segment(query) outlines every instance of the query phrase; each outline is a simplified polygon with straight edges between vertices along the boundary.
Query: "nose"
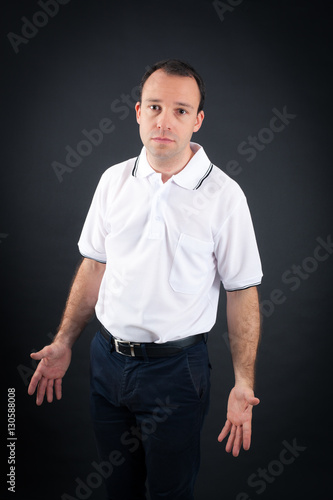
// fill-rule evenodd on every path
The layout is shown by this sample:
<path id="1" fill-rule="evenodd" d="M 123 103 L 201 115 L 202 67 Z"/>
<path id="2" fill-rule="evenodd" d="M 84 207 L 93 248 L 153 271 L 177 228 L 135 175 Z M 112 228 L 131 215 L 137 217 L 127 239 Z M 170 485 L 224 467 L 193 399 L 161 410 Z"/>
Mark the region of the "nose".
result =
<path id="1" fill-rule="evenodd" d="M 159 114 L 157 118 L 157 128 L 162 131 L 165 130 L 171 130 L 171 116 L 168 110 L 167 109 L 163 109 Z"/>

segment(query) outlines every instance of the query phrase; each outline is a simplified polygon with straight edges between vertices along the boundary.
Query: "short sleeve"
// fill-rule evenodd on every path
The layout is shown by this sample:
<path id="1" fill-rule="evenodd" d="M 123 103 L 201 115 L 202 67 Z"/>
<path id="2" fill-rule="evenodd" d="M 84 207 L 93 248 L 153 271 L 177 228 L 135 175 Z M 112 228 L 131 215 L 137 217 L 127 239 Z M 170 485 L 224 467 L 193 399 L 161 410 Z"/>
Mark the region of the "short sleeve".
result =
<path id="1" fill-rule="evenodd" d="M 106 263 L 107 257 L 105 247 L 105 239 L 107 235 L 107 232 L 104 221 L 106 210 L 106 205 L 104 181 L 103 175 L 94 194 L 80 237 L 78 244 L 79 250 L 82 256 L 90 258 L 99 262 Z"/>
<path id="2" fill-rule="evenodd" d="M 245 196 L 243 195 L 215 237 L 215 252 L 219 276 L 226 291 L 232 291 L 239 290 L 260 284 L 263 275 L 262 268 L 251 216 Z"/>

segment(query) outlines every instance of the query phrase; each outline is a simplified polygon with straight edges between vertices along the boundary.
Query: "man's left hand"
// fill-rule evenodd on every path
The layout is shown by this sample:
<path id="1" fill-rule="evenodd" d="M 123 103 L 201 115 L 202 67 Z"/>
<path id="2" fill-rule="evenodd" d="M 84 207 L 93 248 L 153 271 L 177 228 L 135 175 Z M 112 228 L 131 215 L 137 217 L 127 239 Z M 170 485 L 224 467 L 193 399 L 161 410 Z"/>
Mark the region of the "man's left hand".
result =
<path id="1" fill-rule="evenodd" d="M 248 386 L 235 385 L 235 387 L 231 390 L 228 401 L 227 414 L 227 420 L 221 432 L 218 437 L 218 441 L 221 442 L 229 433 L 229 437 L 226 446 L 226 450 L 229 454 L 231 450 L 234 457 L 238 457 L 242 444 L 245 451 L 250 448 L 251 440 L 252 412 L 252 408 L 260 402 L 258 398 L 254 397 L 254 391 Z"/>

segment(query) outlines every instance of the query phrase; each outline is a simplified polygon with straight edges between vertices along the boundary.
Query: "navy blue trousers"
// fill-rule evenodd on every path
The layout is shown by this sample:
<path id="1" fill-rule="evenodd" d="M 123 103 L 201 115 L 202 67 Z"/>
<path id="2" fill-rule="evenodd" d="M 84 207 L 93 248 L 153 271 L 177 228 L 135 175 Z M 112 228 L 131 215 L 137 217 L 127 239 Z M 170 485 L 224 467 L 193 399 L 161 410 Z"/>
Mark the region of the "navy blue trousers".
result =
<path id="1" fill-rule="evenodd" d="M 210 367 L 206 343 L 203 341 L 171 357 L 151 358 L 144 359 L 127 357 L 114 351 L 110 343 L 98 331 L 91 344 L 91 411 L 98 450 L 101 461 L 100 466 L 103 471 L 109 500 L 146 500 L 146 479 L 147 481 L 151 500 L 193 500 L 194 483 L 198 472 L 200 459 L 200 434 L 205 414 L 208 410 L 210 386 Z"/>

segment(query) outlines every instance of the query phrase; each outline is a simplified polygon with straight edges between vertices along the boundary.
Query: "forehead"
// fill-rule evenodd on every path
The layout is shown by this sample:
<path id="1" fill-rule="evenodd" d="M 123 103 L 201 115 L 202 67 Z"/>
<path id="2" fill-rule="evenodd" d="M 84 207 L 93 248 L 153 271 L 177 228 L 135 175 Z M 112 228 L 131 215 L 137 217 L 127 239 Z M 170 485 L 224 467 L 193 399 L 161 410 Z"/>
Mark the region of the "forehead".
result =
<path id="1" fill-rule="evenodd" d="M 169 100 L 189 102 L 197 107 L 200 101 L 200 92 L 196 80 L 192 77 L 173 75 L 166 74 L 161 68 L 152 74 L 145 82 L 142 93 L 142 100 L 149 99 Z"/>

